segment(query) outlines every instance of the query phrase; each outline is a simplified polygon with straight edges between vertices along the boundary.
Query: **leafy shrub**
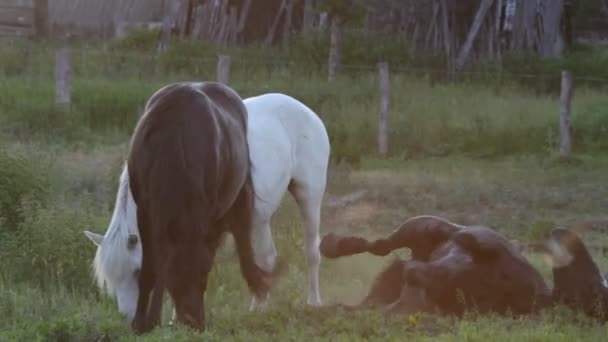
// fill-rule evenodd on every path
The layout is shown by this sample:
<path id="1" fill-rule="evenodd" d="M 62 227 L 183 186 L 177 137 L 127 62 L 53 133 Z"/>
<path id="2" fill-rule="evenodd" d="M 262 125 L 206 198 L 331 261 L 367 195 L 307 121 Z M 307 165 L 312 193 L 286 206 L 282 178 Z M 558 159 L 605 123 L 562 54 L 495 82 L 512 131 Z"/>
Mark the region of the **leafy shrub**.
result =
<path id="1" fill-rule="evenodd" d="M 48 196 L 48 189 L 49 181 L 42 167 L 33 160 L 21 154 L 15 153 L 10 153 L 4 149 L 0 149 L 0 218 L 2 218 L 2 225 L 0 225 L 0 238 L 4 232 L 13 231 L 26 219 L 27 214 L 22 211 L 22 203 L 26 202 L 35 203 L 43 203 Z"/>
<path id="2" fill-rule="evenodd" d="M 20 75 L 27 71 L 30 53 L 30 49 L 28 47 L 21 44 L 2 42 L 3 48 L 0 53 L 0 75 L 7 77 L 19 76 Z M 8 48 L 4 47 L 7 43 Z"/>
<path id="3" fill-rule="evenodd" d="M 5 236 L 5 250 L 4 255 L 0 260 L 1 268 L 6 277 L 10 278 L 17 282 L 26 282 L 46 289 L 53 284 L 60 283 L 71 289 L 90 289 L 92 282 L 90 271 L 90 264 L 94 255 L 94 249 L 90 242 L 84 236 L 82 230 L 101 226 L 104 222 L 94 217 L 91 204 L 84 197 L 81 207 L 71 207 L 60 201 L 44 205 L 39 203 L 28 201 L 23 202 L 20 210 L 24 218 L 15 231 Z"/>
<path id="4" fill-rule="evenodd" d="M 157 45 L 160 32 L 160 29 L 136 29 L 124 37 L 119 39 L 115 39 L 108 44 L 108 49 L 115 51 L 133 51 L 150 52 L 155 50 Z"/>

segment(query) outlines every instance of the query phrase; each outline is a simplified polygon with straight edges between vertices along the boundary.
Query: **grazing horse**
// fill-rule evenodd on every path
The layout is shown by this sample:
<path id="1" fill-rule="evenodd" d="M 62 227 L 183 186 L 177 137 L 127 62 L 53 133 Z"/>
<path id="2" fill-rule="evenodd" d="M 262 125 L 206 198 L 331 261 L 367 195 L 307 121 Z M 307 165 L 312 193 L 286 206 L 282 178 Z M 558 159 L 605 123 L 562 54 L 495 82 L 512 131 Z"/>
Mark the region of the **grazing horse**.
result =
<path id="1" fill-rule="evenodd" d="M 357 237 L 340 237 L 334 234 L 327 234 L 321 242 L 320 251 L 325 257 L 334 258 L 366 252 L 383 256 L 398 248 L 406 247 L 411 250 L 411 260 L 396 260 L 379 275 L 368 295 L 358 307 L 381 307 L 393 312 L 425 311 L 459 315 L 470 309 L 486 312 L 525 314 L 551 303 L 551 295 L 541 276 L 509 241 L 491 229 L 483 226 L 462 226 L 434 216 L 419 216 L 410 219 L 388 237 L 372 241 Z"/>
<path id="2" fill-rule="evenodd" d="M 133 135 L 127 162 L 130 188 L 136 208 L 137 223 L 142 245 L 141 269 L 138 275 L 138 301 L 132 325 L 137 333 L 147 332 L 160 323 L 163 293 L 166 288 L 173 299 L 177 321 L 196 329 L 205 329 L 204 298 L 208 277 L 221 236 L 229 229 L 234 238 L 243 275 L 251 291 L 258 297 L 269 291 L 271 273 L 260 269 L 255 262 L 251 239 L 254 188 L 251 181 L 249 151 L 247 139 L 247 111 L 239 95 L 230 88 L 217 82 L 185 83 L 170 84 L 160 89 L 148 100 L 144 113 L 138 122 Z"/>
<path id="3" fill-rule="evenodd" d="M 258 242 L 255 249 L 257 263 L 268 273 L 276 267 L 277 252 L 272 237 L 270 221 L 280 204 L 285 193 L 289 191 L 296 200 L 304 223 L 305 247 L 309 281 L 307 302 L 311 305 L 320 305 L 319 276 L 320 255 L 319 250 L 319 231 L 321 207 L 325 187 L 330 148 L 327 132 L 320 118 L 309 108 L 297 100 L 284 94 L 271 93 L 245 99 L 244 103 L 248 113 L 248 136 L 252 181 L 255 189 L 253 218 L 253 236 Z M 105 236 L 87 231 L 84 233 L 98 246 L 93 265 L 98 285 L 117 298 L 119 311 L 127 315 L 129 320 L 133 319 L 138 292 L 137 283 L 137 274 L 141 264 L 141 249 L 138 238 L 136 206 L 130 193 L 128 169 L 126 164 L 122 170 L 114 212 Z M 267 303 L 268 293 L 264 297 L 253 296 L 250 309 L 254 309 Z"/>

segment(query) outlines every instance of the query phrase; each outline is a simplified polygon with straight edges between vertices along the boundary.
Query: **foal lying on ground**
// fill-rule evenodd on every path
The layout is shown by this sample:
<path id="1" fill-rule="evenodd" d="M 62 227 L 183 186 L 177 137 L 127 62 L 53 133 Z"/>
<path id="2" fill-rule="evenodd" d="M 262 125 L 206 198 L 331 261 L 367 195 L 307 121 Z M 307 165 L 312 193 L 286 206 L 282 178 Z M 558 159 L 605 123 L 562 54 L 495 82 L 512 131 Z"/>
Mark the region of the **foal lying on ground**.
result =
<path id="1" fill-rule="evenodd" d="M 419 216 L 408 220 L 398 229 L 386 238 L 371 241 L 358 237 L 339 237 L 333 233 L 324 236 L 320 247 L 322 255 L 328 258 L 334 258 L 366 252 L 383 256 L 398 248 L 410 248 L 412 257 L 408 260 L 396 260 L 377 277 L 371 291 L 358 307 L 381 307 L 393 312 L 434 312 L 459 315 L 468 310 L 487 312 L 525 314 L 550 304 L 551 293 L 541 276 L 510 242 L 490 228 L 478 226 L 461 226 L 435 216 Z"/>

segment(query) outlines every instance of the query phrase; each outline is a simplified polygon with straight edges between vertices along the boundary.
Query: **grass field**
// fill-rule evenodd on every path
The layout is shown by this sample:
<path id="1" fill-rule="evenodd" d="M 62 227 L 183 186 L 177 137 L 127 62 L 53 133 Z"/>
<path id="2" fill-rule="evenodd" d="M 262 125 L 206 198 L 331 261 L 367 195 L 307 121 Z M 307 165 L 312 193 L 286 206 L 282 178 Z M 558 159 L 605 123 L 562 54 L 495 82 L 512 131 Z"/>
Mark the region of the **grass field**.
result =
<path id="1" fill-rule="evenodd" d="M 587 244 L 607 245 L 608 213 L 608 103 L 602 89 L 577 88 L 574 104 L 575 157 L 567 161 L 556 158 L 558 100 L 552 95 L 537 95 L 511 84 L 479 83 L 433 85 L 406 73 L 394 74 L 391 113 L 391 157 L 387 160 L 375 160 L 377 89 L 375 72 L 349 74 L 329 85 L 323 75 L 289 67 L 260 67 L 236 63 L 232 78 L 236 89 L 246 96 L 269 91 L 281 91 L 301 99 L 319 113 L 328 127 L 333 145 L 327 199 L 364 190 L 364 197 L 343 207 L 323 207 L 322 232 L 347 232 L 370 237 L 382 236 L 413 215 L 434 214 L 462 224 L 488 224 L 513 240 L 536 241 L 553 226 L 580 228 Z M 1 54 L 4 77 L 0 83 L 0 341 L 127 341 L 136 340 L 111 299 L 97 292 L 89 269 L 95 247 L 81 232 L 86 229 L 103 233 L 110 219 L 121 163 L 127 150 L 129 134 L 145 99 L 160 85 L 177 79 L 212 79 L 214 64 L 150 62 L 149 66 L 170 65 L 176 69 L 146 73 L 145 61 L 126 57 L 109 60 L 77 57 L 72 109 L 64 111 L 53 106 L 52 70 L 43 52 L 27 55 L 28 64 L 7 63 L 24 57 L 14 52 Z M 521 318 L 470 315 L 461 320 L 424 315 L 388 317 L 376 312 L 347 313 L 330 308 L 306 308 L 306 275 L 301 224 L 294 201 L 288 196 L 274 219 L 273 230 L 280 256 L 289 262 L 289 270 L 273 291 L 271 306 L 266 313 L 248 313 L 249 297 L 230 244 L 219 253 L 207 294 L 208 330 L 202 334 L 166 327 L 172 305 L 165 305 L 164 326 L 137 340 L 148 341 L 184 341 L 195 340 L 230 341 L 354 341 L 358 340 L 533 341 L 604 341 L 608 333 L 608 324 L 593 321 L 562 307 Z M 394 256 L 380 257 L 361 255 L 338 260 L 322 260 L 321 289 L 324 303 L 355 303 L 363 298 L 374 277 Z M 550 281 L 550 272 L 542 255 L 529 254 L 529 258 Z M 608 272 L 608 256 L 593 252 L 601 269 Z M 396 251 L 395 255 L 406 256 L 408 251 Z"/>
<path id="2" fill-rule="evenodd" d="M 513 157 L 496 160 L 445 157 L 406 161 L 388 161 L 366 160 L 356 170 L 346 166 L 332 167 L 328 196 L 337 196 L 355 191 L 367 191 L 361 200 L 342 208 L 324 208 L 322 231 L 354 232 L 369 237 L 385 235 L 408 217 L 421 214 L 437 214 L 461 223 L 487 223 L 511 238 L 535 240 L 552 225 L 571 227 L 586 224 L 585 241 L 595 244 L 606 242 L 608 194 L 608 157 L 583 157 L 575 165 L 534 157 Z M 4 272 L 0 288 L 0 341 L 30 341 L 39 340 L 74 341 L 95 340 L 105 335 L 107 340 L 129 340 L 133 337 L 111 300 L 98 294 L 91 280 L 88 267 L 95 248 L 80 232 L 87 229 L 103 232 L 109 219 L 115 179 L 119 172 L 118 164 L 106 161 L 118 160 L 125 147 L 121 145 L 57 153 L 50 173 L 58 175 L 52 188 L 57 189 L 43 208 L 32 209 L 23 226 L 27 234 L 45 234 L 29 241 L 42 249 L 19 257 L 9 273 Z M 209 328 L 203 335 L 206 340 L 364 340 L 431 339 L 484 341 L 489 338 L 508 341 L 533 340 L 603 340 L 608 332 L 608 326 L 590 321 L 564 309 L 553 309 L 534 316 L 515 319 L 475 316 L 459 321 L 428 316 L 386 318 L 374 312 L 349 313 L 328 309 L 308 309 L 305 304 L 306 279 L 301 227 L 294 201 L 288 196 L 274 221 L 274 232 L 280 253 L 290 264 L 289 271 L 274 291 L 270 310 L 262 314 L 247 313 L 249 297 L 229 244 L 220 254 L 212 275 L 207 297 Z M 338 260 L 322 261 L 321 286 L 323 298 L 327 303 L 354 303 L 363 298 L 373 278 L 390 259 L 362 255 Z M 140 340 L 187 340 L 196 336 L 191 332 L 163 327 Z M 40 147 L 11 143 L 11 149 L 31 156 L 40 154 Z M 44 272 L 47 262 L 51 272 L 59 273 L 60 281 L 34 274 L 28 267 Z M 541 256 L 529 255 L 530 259 L 550 280 L 547 266 Z M 608 259 L 596 253 L 595 258 L 604 271 L 608 268 Z M 27 281 L 15 279 L 20 276 L 18 268 L 29 275 Z M 170 305 L 165 306 L 165 324 L 170 314 Z M 394 253 L 404 256 L 406 251 Z"/>

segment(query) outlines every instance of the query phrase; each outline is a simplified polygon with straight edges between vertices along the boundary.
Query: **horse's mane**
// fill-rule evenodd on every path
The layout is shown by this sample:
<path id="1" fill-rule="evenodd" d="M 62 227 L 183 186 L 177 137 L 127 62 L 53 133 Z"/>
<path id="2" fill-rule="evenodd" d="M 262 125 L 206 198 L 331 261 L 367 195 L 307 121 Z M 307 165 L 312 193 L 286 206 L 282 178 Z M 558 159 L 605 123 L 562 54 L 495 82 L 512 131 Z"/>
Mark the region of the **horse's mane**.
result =
<path id="1" fill-rule="evenodd" d="M 130 234 L 134 234 L 139 236 L 137 226 L 136 206 L 129 188 L 129 178 L 127 165 L 125 162 L 119 181 L 119 188 L 116 197 L 116 202 L 110 224 L 105 234 L 104 239 L 101 245 L 97 250 L 93 263 L 93 269 L 95 278 L 100 289 L 105 290 L 110 294 L 114 293 L 114 288 L 108 273 L 109 272 L 121 274 L 121 269 L 129 264 L 125 262 L 128 258 L 127 242 Z"/>

